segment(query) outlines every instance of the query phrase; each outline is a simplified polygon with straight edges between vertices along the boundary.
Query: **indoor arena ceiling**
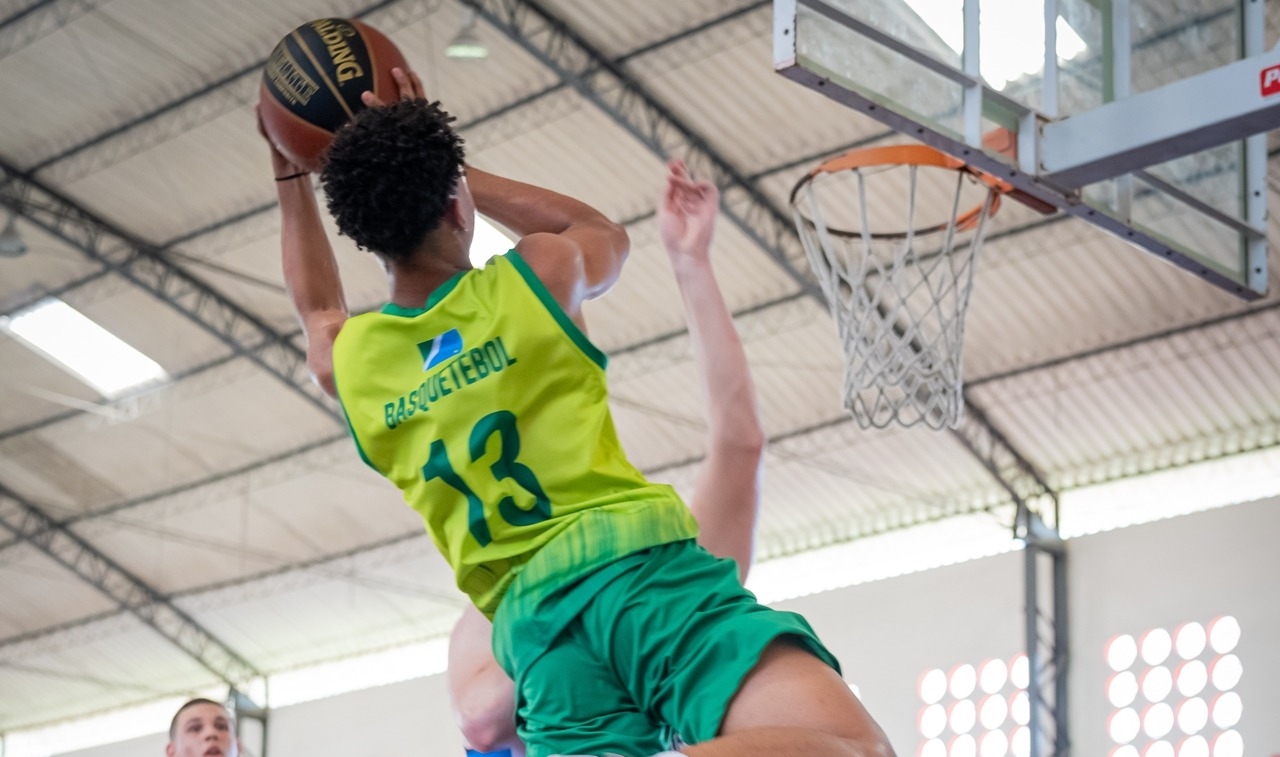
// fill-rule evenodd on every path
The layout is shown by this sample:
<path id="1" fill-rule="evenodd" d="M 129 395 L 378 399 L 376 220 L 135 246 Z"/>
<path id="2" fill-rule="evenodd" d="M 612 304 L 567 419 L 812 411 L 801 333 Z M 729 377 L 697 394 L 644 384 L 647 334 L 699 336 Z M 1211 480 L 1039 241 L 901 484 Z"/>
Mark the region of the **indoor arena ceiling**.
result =
<path id="1" fill-rule="evenodd" d="M 652 219 L 665 156 L 682 156 L 723 185 L 725 206 L 715 252 L 718 274 L 746 345 L 770 442 L 758 546 L 760 560 L 1027 499 L 1040 502 L 1077 487 L 1276 445 L 1280 424 L 1280 315 L 1274 251 L 1269 297 L 1247 304 L 1073 220 L 1040 216 L 1012 202 L 996 219 L 979 261 L 965 337 L 967 414 L 958 429 L 863 431 L 841 409 L 842 357 L 831 318 L 816 292 L 786 205 L 791 186 L 816 161 L 852 146 L 902 138 L 772 72 L 772 4 L 760 1 L 538 0 L 0 0 L 0 222 L 13 213 L 27 252 L 0 258 L 0 314 L 12 314 L 54 295 L 160 363 L 168 378 L 148 389 L 110 401 L 0 331 L 0 733 L 448 633 L 464 601 L 413 512 L 355 454 L 337 409 L 308 382 L 297 324 L 281 282 L 273 175 L 252 114 L 263 60 L 281 35 L 316 16 L 360 17 L 390 35 L 459 124 L 475 165 L 579 197 L 628 224 L 634 249 L 618 287 L 587 310 L 591 337 L 609 354 L 616 423 L 635 463 L 688 493 L 705 446 L 702 400 L 676 289 Z M 381 305 L 385 282 L 375 261 L 344 241 L 337 244 L 350 307 L 361 312 Z M 474 7 L 488 58 L 450 59 L 443 52 Z M 1280 29 L 1276 3 L 1268 3 L 1268 50 Z M 1269 191 L 1273 247 L 1279 194 Z M 1178 29 L 1154 28 L 1152 38 L 1177 39 Z"/>

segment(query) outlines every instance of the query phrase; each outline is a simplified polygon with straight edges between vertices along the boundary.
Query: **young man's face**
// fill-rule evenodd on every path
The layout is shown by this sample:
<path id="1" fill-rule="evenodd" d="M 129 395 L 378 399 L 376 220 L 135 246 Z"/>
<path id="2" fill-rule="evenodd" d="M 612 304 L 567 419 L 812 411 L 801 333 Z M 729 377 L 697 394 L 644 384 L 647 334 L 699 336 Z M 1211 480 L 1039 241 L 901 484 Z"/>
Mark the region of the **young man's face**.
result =
<path id="1" fill-rule="evenodd" d="M 166 757 L 237 757 L 237 748 L 230 719 L 225 709 L 218 705 L 199 703 L 187 708 L 179 715 L 175 738 L 166 747 Z"/>

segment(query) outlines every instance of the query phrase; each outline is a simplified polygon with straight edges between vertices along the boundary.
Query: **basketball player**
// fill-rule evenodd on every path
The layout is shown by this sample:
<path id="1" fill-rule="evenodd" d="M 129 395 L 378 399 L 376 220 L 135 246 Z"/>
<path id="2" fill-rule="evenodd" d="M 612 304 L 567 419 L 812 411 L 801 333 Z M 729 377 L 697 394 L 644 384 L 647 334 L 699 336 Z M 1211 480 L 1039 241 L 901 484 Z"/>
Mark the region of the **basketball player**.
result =
<path id="1" fill-rule="evenodd" d="M 714 555 L 733 559 L 744 582 L 751 563 L 765 442 L 745 353 L 714 275 L 710 259 L 712 238 L 719 207 L 719 192 L 712 183 L 691 181 L 682 163 L 671 164 L 666 186 L 658 205 L 658 224 L 680 291 L 701 379 L 709 433 L 709 448 L 688 506 L 700 526 L 698 541 Z M 473 607 L 469 607 L 453 630 L 449 650 L 448 682 L 455 713 L 472 757 L 484 754 L 520 756 L 525 753 L 516 733 L 514 684 L 497 664 L 490 649 L 492 624 Z M 660 728 L 644 716 L 635 727 L 657 732 Z"/>
<path id="2" fill-rule="evenodd" d="M 426 103 L 415 77 L 396 71 L 404 99 L 389 106 L 367 108 L 335 136 L 321 180 L 339 230 L 376 255 L 387 271 L 391 302 L 382 311 L 348 318 L 337 267 L 308 181 L 279 154 L 273 154 L 281 210 L 284 275 L 306 333 L 308 362 L 320 385 L 340 400 L 362 459 L 400 488 L 454 568 L 458 585 L 493 624 L 494 655 L 516 684 L 519 734 L 532 756 L 611 753 L 639 757 L 659 752 L 663 744 L 629 727 L 642 714 L 680 733 L 695 757 L 876 756 L 893 754 L 883 734 L 839 676 L 837 663 L 800 616 L 764 608 L 741 586 L 733 563 L 716 559 L 696 544 L 697 524 L 671 487 L 650 483 L 625 459 L 609 416 L 604 355 L 586 337 L 582 306 L 614 284 L 628 250 L 627 232 L 581 201 L 465 166 L 461 141 L 437 103 Z M 467 258 L 478 210 L 521 236 L 514 249 L 475 271 Z"/>
<path id="3" fill-rule="evenodd" d="M 238 747 L 234 732 L 234 718 L 223 704 L 204 698 L 195 698 L 183 704 L 172 719 L 169 731 L 170 740 L 165 749 L 166 757 L 237 757 Z"/>

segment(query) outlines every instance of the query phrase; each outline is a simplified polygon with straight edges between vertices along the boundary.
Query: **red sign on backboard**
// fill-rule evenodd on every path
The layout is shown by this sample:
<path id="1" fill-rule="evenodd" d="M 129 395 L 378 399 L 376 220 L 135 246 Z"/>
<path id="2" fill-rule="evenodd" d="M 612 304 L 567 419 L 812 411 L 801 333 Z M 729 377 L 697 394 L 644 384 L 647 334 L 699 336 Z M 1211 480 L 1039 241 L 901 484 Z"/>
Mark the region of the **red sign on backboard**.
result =
<path id="1" fill-rule="evenodd" d="M 1260 75 L 1262 96 L 1265 97 L 1280 94 L 1280 65 L 1276 65 L 1262 70 Z"/>

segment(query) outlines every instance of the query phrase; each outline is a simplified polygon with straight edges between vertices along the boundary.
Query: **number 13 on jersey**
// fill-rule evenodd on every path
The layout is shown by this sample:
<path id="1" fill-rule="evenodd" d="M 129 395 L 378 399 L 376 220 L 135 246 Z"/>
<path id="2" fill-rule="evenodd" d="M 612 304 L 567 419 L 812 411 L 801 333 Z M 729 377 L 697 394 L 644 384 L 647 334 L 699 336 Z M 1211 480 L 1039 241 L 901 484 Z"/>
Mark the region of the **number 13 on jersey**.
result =
<path id="1" fill-rule="evenodd" d="M 533 471 L 519 461 L 520 439 L 516 426 L 516 416 L 508 411 L 498 411 L 484 416 L 473 426 L 469 437 L 468 452 L 473 465 L 483 458 L 490 439 L 496 435 L 499 439 L 499 458 L 488 467 L 488 473 L 496 483 L 509 479 L 534 497 L 534 506 L 529 509 L 520 508 L 511 495 L 503 496 L 497 503 L 497 516 L 507 523 L 516 526 L 532 525 L 551 517 L 551 504 Z M 425 481 L 438 479 L 461 494 L 468 502 L 468 520 L 470 533 L 482 547 L 488 545 L 492 540 L 484 502 L 470 485 L 453 468 L 444 441 L 436 438 L 431 444 L 428 459 L 421 469 Z"/>

